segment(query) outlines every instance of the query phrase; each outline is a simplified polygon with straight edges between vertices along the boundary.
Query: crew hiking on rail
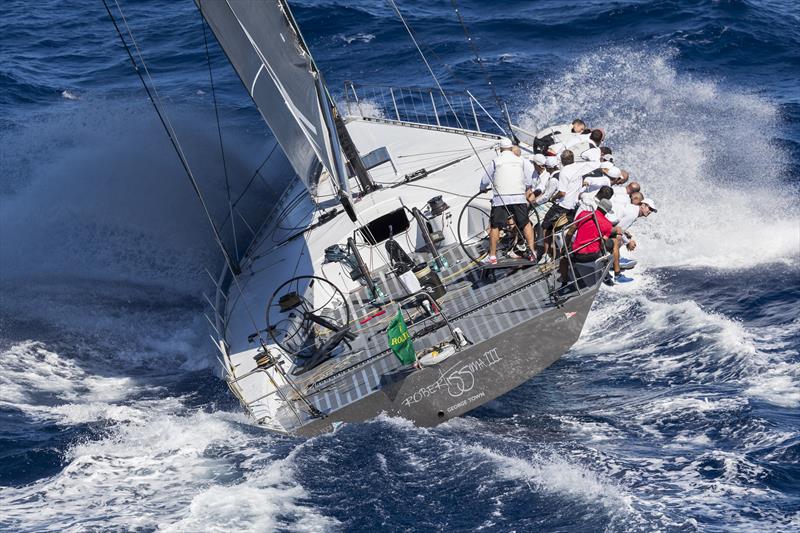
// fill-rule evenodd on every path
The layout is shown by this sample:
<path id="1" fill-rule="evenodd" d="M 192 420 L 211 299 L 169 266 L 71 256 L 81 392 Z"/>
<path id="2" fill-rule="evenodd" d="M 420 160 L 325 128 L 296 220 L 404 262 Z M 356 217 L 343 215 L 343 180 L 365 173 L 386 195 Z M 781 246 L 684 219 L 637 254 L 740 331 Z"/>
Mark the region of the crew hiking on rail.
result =
<path id="1" fill-rule="evenodd" d="M 629 181 L 630 173 L 616 166 L 612 149 L 604 144 L 605 136 L 603 129 L 589 129 L 582 120 L 576 119 L 572 123 L 546 128 L 536 134 L 531 157 L 523 156 L 520 148 L 505 137 L 499 142 L 499 155 L 488 165 L 480 183 L 480 192 L 492 191 L 489 236 L 490 250 L 484 261 L 492 266 L 498 264 L 497 251 L 502 229 L 513 244 L 507 252 L 508 256 L 538 262 L 560 258 L 560 252 L 553 249 L 553 233 L 576 221 L 566 233 L 573 260 L 579 263 L 594 261 L 607 252 L 613 256 L 613 276 L 607 283 L 627 283 L 633 280 L 622 271 L 632 268 L 636 262 L 620 256 L 622 246 L 631 253 L 638 246 L 630 230 L 637 220 L 657 211 L 654 201 L 643 195 L 639 182 Z M 567 286 L 566 263 L 562 257 L 562 288 Z M 529 217 L 533 209 L 541 223 L 535 229 Z M 542 235 L 539 240 L 541 255 L 537 257 L 535 231 Z"/>

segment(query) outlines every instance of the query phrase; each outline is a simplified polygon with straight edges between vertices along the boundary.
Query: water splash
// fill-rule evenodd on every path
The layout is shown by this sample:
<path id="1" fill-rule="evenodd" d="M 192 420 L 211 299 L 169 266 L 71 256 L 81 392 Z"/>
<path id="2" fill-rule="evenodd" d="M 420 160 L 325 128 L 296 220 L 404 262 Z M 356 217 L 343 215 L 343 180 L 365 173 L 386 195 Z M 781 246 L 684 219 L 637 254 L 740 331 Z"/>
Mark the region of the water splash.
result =
<path id="1" fill-rule="evenodd" d="M 632 179 L 641 182 L 644 195 L 656 198 L 660 212 L 637 222 L 632 229 L 641 247 L 635 254 L 652 266 L 711 267 L 721 269 L 748 268 L 777 261 L 797 266 L 800 255 L 800 219 L 794 186 L 787 184 L 788 158 L 776 141 L 780 117 L 777 106 L 762 97 L 730 88 L 721 81 L 698 79 L 676 72 L 672 53 L 610 48 L 583 56 L 564 73 L 546 81 L 543 88 L 534 94 L 520 124 L 528 130 L 581 117 L 592 127 L 604 127 L 618 164 L 631 172 Z"/>

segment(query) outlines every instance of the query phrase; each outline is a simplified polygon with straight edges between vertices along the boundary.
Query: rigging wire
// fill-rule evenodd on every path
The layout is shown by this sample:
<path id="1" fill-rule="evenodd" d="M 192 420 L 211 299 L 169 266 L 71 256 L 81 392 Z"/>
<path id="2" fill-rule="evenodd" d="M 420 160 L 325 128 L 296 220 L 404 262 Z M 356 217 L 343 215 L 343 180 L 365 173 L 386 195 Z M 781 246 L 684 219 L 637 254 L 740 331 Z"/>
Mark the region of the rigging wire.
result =
<path id="1" fill-rule="evenodd" d="M 448 107 L 453 114 L 460 129 L 464 131 L 464 135 L 485 173 L 489 178 L 494 189 L 494 179 L 488 170 L 469 135 L 465 130 L 461 122 L 443 88 L 439 80 L 421 49 L 419 44 L 406 20 L 400 11 L 394 0 L 387 0 L 397 14 L 415 46 L 434 81 Z M 515 224 L 516 231 L 524 240 L 525 238 L 522 229 Z M 502 204 L 509 218 L 513 216 L 506 204 Z"/>
<path id="2" fill-rule="evenodd" d="M 467 27 L 458 4 L 457 0 L 451 0 L 451 4 L 456 14 L 463 31 L 466 39 L 470 46 L 474 54 L 480 69 L 491 91 L 499 110 L 505 119 L 508 127 L 508 132 L 515 138 L 511 124 L 507 114 L 503 112 L 505 107 L 503 102 L 500 98 L 484 64 L 478 48 Z"/>
<path id="3" fill-rule="evenodd" d="M 206 28 L 206 22 L 201 13 L 201 22 L 206 59 L 208 69 L 210 85 L 214 107 L 218 137 L 226 189 L 226 195 L 228 203 L 229 216 L 232 232 L 234 251 L 237 261 L 239 260 L 239 256 L 236 229 L 233 214 L 233 205 L 231 201 L 231 190 L 222 134 L 219 111 L 214 82 L 213 71 L 211 64 Z"/>
<path id="4" fill-rule="evenodd" d="M 247 302 L 237 274 L 238 267 L 233 262 L 224 244 L 194 175 L 168 116 L 161 109 L 163 105 L 154 82 L 141 52 L 128 24 L 118 0 L 113 0 L 141 63 L 142 67 L 152 87 L 148 85 L 126 39 L 111 10 L 107 0 L 102 0 L 105 8 L 140 81 L 175 151 L 195 193 L 199 200 L 213 232 L 214 238 L 225 260 L 225 264 L 240 295 L 244 308 L 258 335 L 259 342 L 265 353 L 269 353 L 251 310 Z M 297 388 L 295 384 L 286 376 L 284 371 L 278 363 L 273 366 L 307 407 L 312 416 L 323 416 Z M 265 371 L 276 391 L 292 411 L 302 425 L 302 421 L 295 407 L 288 399 L 269 373 Z"/>
<path id="5" fill-rule="evenodd" d="M 243 199 L 256 177 L 261 177 L 267 187 L 269 185 L 260 173 L 261 170 L 271 157 L 278 145 L 276 142 L 266 157 L 256 169 L 250 179 L 241 192 L 233 202 L 232 206 L 237 212 L 245 223 L 245 224 L 249 226 L 237 208 L 239 202 Z M 227 214 L 225 219 L 223 219 L 222 224 L 224 226 L 231 214 Z"/>

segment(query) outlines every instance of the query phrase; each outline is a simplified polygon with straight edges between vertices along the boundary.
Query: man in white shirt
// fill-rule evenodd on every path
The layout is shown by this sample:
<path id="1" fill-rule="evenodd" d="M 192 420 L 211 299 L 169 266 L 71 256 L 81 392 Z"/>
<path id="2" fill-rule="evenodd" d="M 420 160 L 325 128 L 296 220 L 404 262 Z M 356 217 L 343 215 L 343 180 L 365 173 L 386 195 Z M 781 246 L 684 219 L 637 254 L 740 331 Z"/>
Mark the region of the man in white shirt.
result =
<path id="1" fill-rule="evenodd" d="M 544 254 L 549 251 L 549 241 L 555 225 L 562 216 L 566 217 L 567 223 L 572 223 L 583 183 L 583 176 L 592 169 L 585 163 L 575 163 L 573 153 L 569 150 L 565 150 L 561 155 L 562 168 L 559 173 L 559 182 L 557 191 L 555 195 L 555 204 L 549 209 L 541 225 L 545 231 Z"/>
<path id="2" fill-rule="evenodd" d="M 539 172 L 539 180 L 534 184 L 533 193 L 534 204 L 538 206 L 542 205 L 551 201 L 558 189 L 559 179 L 559 170 L 554 157 L 545 158 L 545 163 L 541 172 Z"/>
<path id="3" fill-rule="evenodd" d="M 515 231 L 522 231 L 529 248 L 528 259 L 532 261 L 536 260 L 533 238 L 533 230 L 528 217 L 528 195 L 533 186 L 533 178 L 536 172 L 531 162 L 514 154 L 513 149 L 513 144 L 508 138 L 503 138 L 500 143 L 500 154 L 488 166 L 480 184 L 480 189 L 483 193 L 491 188 L 493 192 L 492 205 L 490 216 L 490 251 L 486 261 L 491 264 L 497 264 L 496 252 L 501 228 L 506 227 L 509 218 L 513 218 L 515 225 Z"/>
<path id="4" fill-rule="evenodd" d="M 583 178 L 583 187 L 579 195 L 579 203 L 582 208 L 592 210 L 596 207 L 595 196 L 597 192 L 601 187 L 606 186 L 610 187 L 622 177 L 622 170 L 607 162 L 587 162 L 585 167 L 591 169 Z M 596 169 L 593 165 L 597 165 Z"/>
<path id="5" fill-rule="evenodd" d="M 611 213 L 609 213 L 608 218 L 614 223 L 618 223 L 619 215 L 625 206 L 631 203 L 631 195 L 640 191 L 640 183 L 633 181 L 624 186 L 613 186 L 614 194 L 611 199 L 612 201 L 613 209 Z"/>
<path id="6" fill-rule="evenodd" d="M 617 215 L 618 219 L 616 223 L 617 236 L 614 240 L 614 279 L 615 283 L 624 283 L 632 281 L 632 278 L 622 274 L 620 266 L 621 260 L 619 251 L 620 251 L 621 244 L 625 244 L 629 251 L 633 251 L 636 247 L 636 242 L 629 231 L 630 228 L 637 219 L 641 217 L 646 217 L 653 213 L 657 212 L 654 201 L 648 198 L 644 198 L 641 192 L 635 192 L 630 195 L 631 203 L 625 205 Z"/>
<path id="7" fill-rule="evenodd" d="M 534 185 L 531 201 L 536 218 L 531 220 L 538 220 L 538 227 L 534 226 L 534 232 L 537 245 L 541 244 L 542 235 L 542 221 L 549 210 L 553 205 L 552 201 L 558 190 L 559 178 L 560 171 L 558 167 L 558 158 L 554 157 L 547 157 L 545 160 L 544 168 L 539 174 L 539 179 Z"/>
<path id="8" fill-rule="evenodd" d="M 553 126 L 540 130 L 536 135 L 534 142 L 534 150 L 538 153 L 546 151 L 547 147 L 554 143 L 571 143 L 575 137 L 579 138 L 584 135 L 586 127 L 585 123 L 580 119 L 575 119 L 572 123 Z"/>
<path id="9" fill-rule="evenodd" d="M 585 161 L 601 161 L 602 154 L 600 147 L 604 136 L 602 130 L 598 129 L 593 129 L 589 136 L 588 143 L 588 148 L 581 152 L 580 153 L 580 157 Z"/>

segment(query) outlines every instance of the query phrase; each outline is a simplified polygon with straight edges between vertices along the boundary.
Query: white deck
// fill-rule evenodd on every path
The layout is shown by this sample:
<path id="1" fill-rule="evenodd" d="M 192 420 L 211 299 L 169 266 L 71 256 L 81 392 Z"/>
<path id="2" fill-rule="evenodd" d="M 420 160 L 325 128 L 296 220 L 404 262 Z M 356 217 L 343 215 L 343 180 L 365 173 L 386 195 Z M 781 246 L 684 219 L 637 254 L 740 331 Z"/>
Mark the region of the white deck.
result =
<path id="1" fill-rule="evenodd" d="M 227 343 L 232 377 L 239 378 L 256 368 L 254 356 L 259 349 L 258 341 L 248 343 L 248 337 L 266 326 L 265 313 L 268 300 L 280 284 L 297 275 L 315 275 L 327 278 L 345 292 L 358 289 L 359 285 L 351 280 L 338 263 L 323 265 L 324 250 L 333 243 L 344 245 L 357 226 L 342 212 L 335 219 L 285 244 L 279 243 L 314 222 L 319 214 L 307 194 L 286 212 L 274 213 L 261 232 L 242 263 L 242 273 L 239 277 L 243 296 L 234 285 L 229 289 L 224 336 Z M 356 119 L 347 124 L 351 135 L 362 155 L 385 145 L 391 154 L 397 173 L 388 162 L 369 171 L 373 180 L 385 187 L 356 202 L 359 223 L 364 223 L 402 206 L 423 208 L 430 198 L 439 195 L 450 205 L 455 223 L 462 206 L 478 189 L 483 167 L 463 133 Z M 273 416 L 276 395 L 265 398 L 273 389 L 267 372 L 258 372 L 235 382 L 235 390 L 256 419 Z M 485 165 L 495 156 L 496 139 L 476 135 L 469 138 Z M 405 235 L 395 235 L 397 241 L 408 253 L 423 245 L 414 219 Z M 361 253 L 371 271 L 384 265 L 384 249 L 382 244 L 363 248 Z M 465 159 L 410 184 L 392 188 L 388 186 L 404 182 L 404 176 L 424 168 L 430 170 L 461 158 Z M 338 206 L 338 202 L 325 193 L 330 184 L 323 178 L 317 195 L 324 211 Z M 283 204 L 302 195 L 304 187 L 298 182 L 287 191 Z M 266 333 L 261 337 L 271 342 Z M 353 179 L 352 188 L 358 189 Z"/>

